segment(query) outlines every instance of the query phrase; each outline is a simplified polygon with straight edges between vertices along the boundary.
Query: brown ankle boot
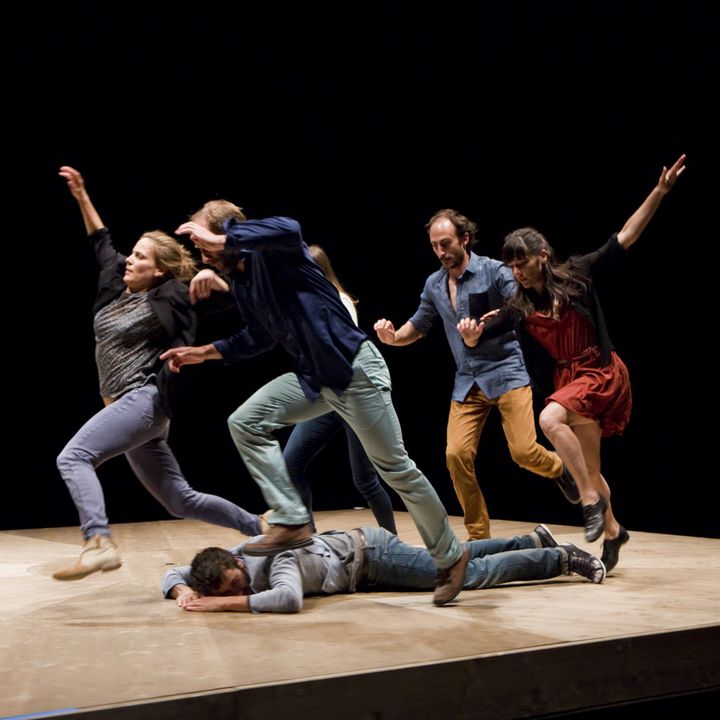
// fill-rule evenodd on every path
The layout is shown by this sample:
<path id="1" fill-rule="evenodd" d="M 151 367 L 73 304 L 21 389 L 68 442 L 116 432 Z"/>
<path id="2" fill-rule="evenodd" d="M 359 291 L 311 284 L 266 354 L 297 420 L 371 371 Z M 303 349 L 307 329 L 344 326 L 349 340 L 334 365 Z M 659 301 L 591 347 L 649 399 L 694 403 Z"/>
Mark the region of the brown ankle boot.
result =
<path id="1" fill-rule="evenodd" d="M 310 523 L 299 525 L 284 525 L 278 524 L 270 525 L 268 530 L 258 539 L 247 542 L 243 547 L 243 553 L 247 555 L 264 556 L 273 555 L 286 550 L 293 549 L 310 545 L 313 541 L 312 527 Z"/>
<path id="2" fill-rule="evenodd" d="M 467 546 L 463 546 L 462 554 L 459 559 L 451 567 L 438 571 L 437 576 L 436 585 L 433 596 L 433 603 L 438 606 L 442 606 L 453 600 L 460 592 L 463 588 L 465 583 L 466 570 L 469 562 L 470 555 Z"/>
<path id="3" fill-rule="evenodd" d="M 73 565 L 53 573 L 53 578 L 60 580 L 73 580 L 80 579 L 96 571 L 109 571 L 119 568 L 122 564 L 117 546 L 109 536 L 101 535 L 95 535 L 85 541 L 82 552 L 79 558 Z"/>

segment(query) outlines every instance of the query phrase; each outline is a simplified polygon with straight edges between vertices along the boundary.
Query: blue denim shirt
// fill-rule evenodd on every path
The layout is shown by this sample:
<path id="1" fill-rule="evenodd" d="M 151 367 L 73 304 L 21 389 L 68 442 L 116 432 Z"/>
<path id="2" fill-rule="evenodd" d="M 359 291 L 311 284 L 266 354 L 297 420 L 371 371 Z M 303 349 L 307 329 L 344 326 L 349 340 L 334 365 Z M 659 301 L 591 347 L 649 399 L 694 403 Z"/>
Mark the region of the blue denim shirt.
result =
<path id="1" fill-rule="evenodd" d="M 471 252 L 468 266 L 457 282 L 457 310 L 452 309 L 448 288 L 448 271 L 442 268 L 428 277 L 421 295 L 420 305 L 410 321 L 417 331 L 424 335 L 428 333 L 436 319 L 440 316 L 457 367 L 452 399 L 460 402 L 464 401 L 475 382 L 488 398 L 494 399 L 507 392 L 530 383 L 518 340 L 514 331 L 510 330 L 472 348 L 466 346 L 456 326 L 460 319 L 467 317 L 477 317 L 485 310 L 500 307 L 514 293 L 515 283 L 511 270 L 500 261 L 477 255 Z"/>
<path id="2" fill-rule="evenodd" d="M 295 370 L 306 397 L 313 402 L 318 397 L 321 387 L 325 386 L 340 394 L 351 382 L 353 373 L 352 362 L 361 344 L 369 337 L 355 325 L 338 292 L 311 257 L 297 221 L 286 217 L 272 217 L 259 220 L 238 221 L 233 219 L 226 221 L 227 249 L 239 251 L 239 257 L 244 260 L 244 270 L 231 273 L 232 289 L 238 308 L 246 326 L 231 337 L 212 343 L 227 363 L 266 351 L 280 343 L 295 360 Z"/>

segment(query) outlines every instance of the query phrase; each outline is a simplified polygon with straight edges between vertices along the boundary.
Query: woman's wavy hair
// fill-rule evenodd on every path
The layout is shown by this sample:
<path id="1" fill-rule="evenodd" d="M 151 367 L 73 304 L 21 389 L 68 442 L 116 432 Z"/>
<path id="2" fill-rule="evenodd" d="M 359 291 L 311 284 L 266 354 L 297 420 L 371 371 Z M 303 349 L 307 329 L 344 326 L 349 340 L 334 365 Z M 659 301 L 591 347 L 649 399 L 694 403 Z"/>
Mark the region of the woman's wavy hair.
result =
<path id="1" fill-rule="evenodd" d="M 326 252 L 320 245 L 316 244 L 308 245 L 308 249 L 312 258 L 321 269 L 329 280 L 337 289 L 339 293 L 347 295 L 351 300 L 353 304 L 358 305 L 358 299 L 351 294 L 342 284 L 339 280 L 336 273 Z"/>
<path id="2" fill-rule="evenodd" d="M 160 230 L 155 230 L 143 233 L 142 237 L 152 241 L 155 255 L 155 261 L 159 268 L 165 271 L 166 276 L 160 280 L 161 282 L 169 277 L 184 281 L 190 280 L 197 272 L 196 262 L 187 248 L 182 245 L 179 241 Z"/>
<path id="3" fill-rule="evenodd" d="M 544 291 L 540 294 L 532 288 L 523 288 L 518 282 L 515 294 L 508 304 L 525 318 L 537 309 L 549 310 L 553 317 L 558 317 L 560 308 L 572 301 L 580 298 L 588 291 L 588 279 L 572 267 L 568 261 L 562 262 L 558 261 L 555 252 L 542 234 L 531 226 L 517 229 L 506 235 L 501 253 L 501 259 L 506 264 L 516 261 L 525 261 L 532 257 L 538 257 L 544 249 L 548 258 L 542 267 Z"/>

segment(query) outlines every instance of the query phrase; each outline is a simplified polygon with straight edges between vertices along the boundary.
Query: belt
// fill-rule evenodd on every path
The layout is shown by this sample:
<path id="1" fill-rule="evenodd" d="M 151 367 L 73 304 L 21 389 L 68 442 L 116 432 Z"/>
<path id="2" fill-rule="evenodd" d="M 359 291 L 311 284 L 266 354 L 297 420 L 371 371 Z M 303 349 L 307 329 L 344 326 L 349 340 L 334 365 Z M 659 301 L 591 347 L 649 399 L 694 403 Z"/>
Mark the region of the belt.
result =
<path id="1" fill-rule="evenodd" d="M 367 579 L 368 557 L 366 550 L 367 544 L 364 532 L 360 528 L 356 528 L 347 532 L 353 541 L 354 549 L 354 553 L 349 580 L 349 592 L 353 593 L 362 588 L 365 580 Z"/>
<path id="2" fill-rule="evenodd" d="M 556 364 L 560 367 L 565 367 L 574 362 L 585 360 L 591 358 L 595 354 L 600 354 L 600 347 L 596 345 L 591 345 L 577 355 L 570 358 L 556 360 Z"/>

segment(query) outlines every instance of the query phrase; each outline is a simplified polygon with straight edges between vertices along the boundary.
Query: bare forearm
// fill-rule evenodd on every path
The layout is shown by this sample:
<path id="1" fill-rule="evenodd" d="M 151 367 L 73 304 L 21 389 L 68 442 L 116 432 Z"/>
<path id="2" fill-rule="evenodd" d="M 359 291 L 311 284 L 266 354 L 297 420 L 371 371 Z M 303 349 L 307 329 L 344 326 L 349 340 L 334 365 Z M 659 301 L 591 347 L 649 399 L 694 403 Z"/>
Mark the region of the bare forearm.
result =
<path id="1" fill-rule="evenodd" d="M 200 350 L 204 353 L 204 358 L 207 360 L 222 360 L 223 357 L 219 351 L 215 347 L 213 343 L 201 346 Z"/>
<path id="2" fill-rule="evenodd" d="M 242 595 L 237 596 L 230 596 L 217 599 L 222 601 L 222 608 L 224 611 L 241 612 L 250 612 L 250 608 L 248 600 L 248 596 Z"/>
<path id="3" fill-rule="evenodd" d="M 206 344 L 208 345 L 202 345 L 197 349 L 202 355 L 204 360 L 222 360 L 222 355 L 218 352 L 216 347 L 211 343 Z"/>
<path id="4" fill-rule="evenodd" d="M 408 321 L 395 332 L 394 341 L 391 343 L 387 343 L 396 346 L 405 346 L 413 343 L 423 337 L 421 333 L 417 330 L 413 324 Z"/>
<path id="5" fill-rule="evenodd" d="M 659 186 L 656 186 L 647 197 L 638 209 L 632 214 L 618 234 L 618 242 L 624 249 L 628 249 L 637 240 L 652 218 L 660 205 L 666 193 L 661 190 Z"/>
<path id="6" fill-rule="evenodd" d="M 627 249 L 637 240 L 657 210 L 663 198 L 672 188 L 677 180 L 685 170 L 685 154 L 682 154 L 670 168 L 663 167 L 658 183 L 641 205 L 628 220 L 618 236 L 618 242 L 622 248 Z"/>
<path id="7" fill-rule="evenodd" d="M 80 209 L 87 234 L 89 235 L 105 226 L 86 192 L 84 193 L 76 200 Z"/>

